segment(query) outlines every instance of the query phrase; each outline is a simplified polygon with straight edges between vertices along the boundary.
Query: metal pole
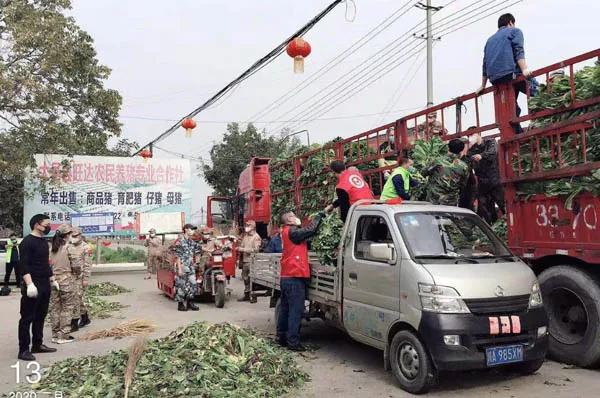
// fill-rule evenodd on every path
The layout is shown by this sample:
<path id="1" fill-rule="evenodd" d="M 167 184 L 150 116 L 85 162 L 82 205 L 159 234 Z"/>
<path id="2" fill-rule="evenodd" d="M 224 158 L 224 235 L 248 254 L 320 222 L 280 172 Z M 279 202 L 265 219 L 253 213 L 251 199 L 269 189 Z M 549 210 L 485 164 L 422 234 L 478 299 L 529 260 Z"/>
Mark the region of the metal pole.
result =
<path id="1" fill-rule="evenodd" d="M 432 46 L 433 40 L 431 27 L 432 23 L 432 15 L 431 0 L 426 0 L 426 32 L 427 60 L 427 106 L 433 105 L 433 84 L 432 61 Z"/>
<path id="2" fill-rule="evenodd" d="M 310 131 L 306 130 L 307 138 L 307 142 L 309 148 L 310 146 L 310 139 L 309 132 Z"/>

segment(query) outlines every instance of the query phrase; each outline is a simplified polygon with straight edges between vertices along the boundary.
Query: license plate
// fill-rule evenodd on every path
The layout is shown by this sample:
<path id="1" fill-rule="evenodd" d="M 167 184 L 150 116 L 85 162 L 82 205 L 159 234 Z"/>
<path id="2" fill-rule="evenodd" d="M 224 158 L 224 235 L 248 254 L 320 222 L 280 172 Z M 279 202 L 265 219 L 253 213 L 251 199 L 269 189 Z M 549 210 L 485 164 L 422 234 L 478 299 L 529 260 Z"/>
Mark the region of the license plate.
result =
<path id="1" fill-rule="evenodd" d="M 223 259 L 222 256 L 213 256 L 213 261 L 219 263 L 217 262 L 222 262 Z"/>
<path id="2" fill-rule="evenodd" d="M 494 347 L 486 348 L 486 356 L 487 366 L 493 366 L 512 363 L 519 362 L 523 361 L 523 345 L 513 345 L 511 346 L 506 346 Z"/>

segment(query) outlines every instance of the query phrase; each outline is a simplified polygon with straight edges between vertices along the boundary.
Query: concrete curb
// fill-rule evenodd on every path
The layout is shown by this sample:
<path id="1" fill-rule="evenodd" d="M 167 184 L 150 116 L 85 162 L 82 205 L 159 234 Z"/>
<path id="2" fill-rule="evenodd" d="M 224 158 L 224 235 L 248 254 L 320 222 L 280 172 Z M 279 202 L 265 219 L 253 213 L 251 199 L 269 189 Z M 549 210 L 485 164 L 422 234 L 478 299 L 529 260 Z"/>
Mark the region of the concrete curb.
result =
<path id="1" fill-rule="evenodd" d="M 145 263 L 116 263 L 112 264 L 100 264 L 92 266 L 92 274 L 106 274 L 124 272 L 146 272 L 146 267 Z"/>

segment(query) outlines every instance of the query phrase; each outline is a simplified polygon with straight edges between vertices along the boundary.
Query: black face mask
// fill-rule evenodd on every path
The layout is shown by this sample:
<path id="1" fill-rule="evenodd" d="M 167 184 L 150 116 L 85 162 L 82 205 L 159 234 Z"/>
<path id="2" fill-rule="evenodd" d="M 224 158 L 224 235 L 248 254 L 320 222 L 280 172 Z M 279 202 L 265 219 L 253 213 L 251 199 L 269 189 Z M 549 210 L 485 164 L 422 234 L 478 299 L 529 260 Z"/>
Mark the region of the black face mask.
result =
<path id="1" fill-rule="evenodd" d="M 46 226 L 43 232 L 44 235 L 48 235 L 51 231 L 51 226 L 49 225 L 47 226 Z"/>

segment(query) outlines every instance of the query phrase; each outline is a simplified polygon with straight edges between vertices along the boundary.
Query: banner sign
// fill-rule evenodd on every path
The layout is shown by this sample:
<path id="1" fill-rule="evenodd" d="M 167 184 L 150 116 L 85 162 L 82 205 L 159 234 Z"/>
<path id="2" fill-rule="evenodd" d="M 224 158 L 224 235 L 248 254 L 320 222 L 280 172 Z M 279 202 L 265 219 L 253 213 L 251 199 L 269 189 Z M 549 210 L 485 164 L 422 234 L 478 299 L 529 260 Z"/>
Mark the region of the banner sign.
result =
<path id="1" fill-rule="evenodd" d="M 37 171 L 32 178 L 29 174 L 25 182 L 25 190 L 34 192 L 33 197 L 26 197 L 24 205 L 24 234 L 30 233 L 29 220 L 34 214 L 45 213 L 50 217 L 53 229 L 63 223 L 78 225 L 87 229 L 87 234 L 104 235 L 135 235 L 135 218 L 137 213 L 151 213 L 184 212 L 188 218 L 191 213 L 191 169 L 189 160 L 179 159 L 163 159 L 151 158 L 146 161 L 139 157 L 75 156 L 71 158 L 63 155 L 35 155 Z M 56 181 L 41 190 L 36 188 L 39 184 L 38 176 L 48 178 L 52 176 L 59 176 Z M 68 168 L 62 167 L 68 161 Z M 109 223 L 111 215 L 113 222 Z"/>

